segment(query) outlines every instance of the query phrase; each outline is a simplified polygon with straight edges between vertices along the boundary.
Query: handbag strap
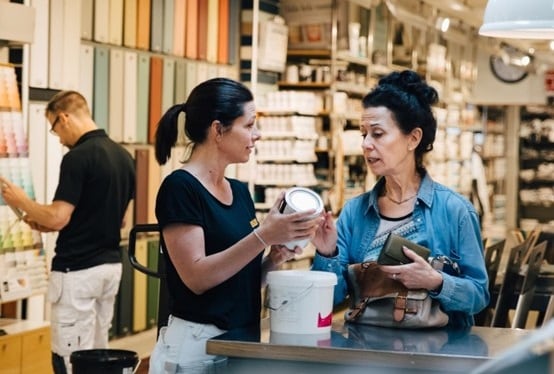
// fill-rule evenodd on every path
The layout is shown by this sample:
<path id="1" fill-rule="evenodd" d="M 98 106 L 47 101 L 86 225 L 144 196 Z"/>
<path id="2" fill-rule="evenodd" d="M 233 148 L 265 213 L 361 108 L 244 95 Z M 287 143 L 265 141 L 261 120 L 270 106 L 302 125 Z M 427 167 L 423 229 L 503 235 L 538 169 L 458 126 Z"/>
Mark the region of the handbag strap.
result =
<path id="1" fill-rule="evenodd" d="M 401 322 L 404 318 L 407 311 L 409 313 L 413 311 L 408 310 L 407 305 L 408 307 L 407 298 L 407 291 L 402 291 L 404 292 L 399 292 L 394 301 L 393 317 L 394 321 L 399 322 Z"/>
<path id="2" fill-rule="evenodd" d="M 345 320 L 350 322 L 355 320 L 362 315 L 367 306 L 368 300 L 369 302 L 369 297 L 366 297 L 361 300 L 357 305 L 352 308 L 349 309 L 345 314 Z"/>

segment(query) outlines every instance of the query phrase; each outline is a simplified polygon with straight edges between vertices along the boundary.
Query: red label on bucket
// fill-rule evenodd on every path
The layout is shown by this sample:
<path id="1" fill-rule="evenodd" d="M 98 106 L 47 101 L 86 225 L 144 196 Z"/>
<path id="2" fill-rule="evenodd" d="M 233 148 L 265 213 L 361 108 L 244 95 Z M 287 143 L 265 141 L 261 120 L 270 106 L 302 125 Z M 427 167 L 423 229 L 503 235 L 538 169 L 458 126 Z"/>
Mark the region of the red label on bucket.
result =
<path id="1" fill-rule="evenodd" d="M 328 316 L 322 317 L 320 312 L 319 314 L 318 312 L 318 320 L 317 327 L 326 327 L 331 326 L 332 322 L 332 312 L 327 315 Z"/>

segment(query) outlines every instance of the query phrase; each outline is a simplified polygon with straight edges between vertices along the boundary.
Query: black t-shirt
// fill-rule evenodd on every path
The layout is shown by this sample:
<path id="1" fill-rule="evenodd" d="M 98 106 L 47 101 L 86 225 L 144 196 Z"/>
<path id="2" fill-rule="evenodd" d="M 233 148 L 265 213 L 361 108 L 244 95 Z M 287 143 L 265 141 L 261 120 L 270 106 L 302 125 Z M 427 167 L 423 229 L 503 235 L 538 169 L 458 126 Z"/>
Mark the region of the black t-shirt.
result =
<path id="1" fill-rule="evenodd" d="M 233 200 L 231 205 L 222 204 L 191 174 L 183 170 L 176 170 L 166 177 L 157 193 L 156 214 L 161 229 L 172 223 L 183 223 L 201 226 L 204 232 L 206 256 L 223 251 L 250 233 L 257 224 L 253 202 L 247 187 L 238 180 L 228 179 L 233 193 Z M 164 251 L 167 267 L 167 284 L 170 297 L 169 310 L 172 315 L 193 322 L 213 324 L 222 329 L 229 329 L 254 325 L 259 325 L 261 306 L 261 253 L 240 271 L 224 282 L 200 295 L 196 295 L 183 283 L 172 264 L 166 251 Z"/>
<path id="2" fill-rule="evenodd" d="M 59 181 L 53 200 L 60 200 L 72 204 L 75 208 L 68 224 L 59 232 L 52 264 L 52 270 L 59 271 L 79 270 L 106 263 L 116 263 L 121 261 L 120 240 L 121 225 L 129 201 L 134 197 L 135 179 L 135 170 L 133 158 L 123 147 L 110 139 L 104 130 L 98 129 L 84 134 L 73 147 L 64 156 L 61 163 Z"/>

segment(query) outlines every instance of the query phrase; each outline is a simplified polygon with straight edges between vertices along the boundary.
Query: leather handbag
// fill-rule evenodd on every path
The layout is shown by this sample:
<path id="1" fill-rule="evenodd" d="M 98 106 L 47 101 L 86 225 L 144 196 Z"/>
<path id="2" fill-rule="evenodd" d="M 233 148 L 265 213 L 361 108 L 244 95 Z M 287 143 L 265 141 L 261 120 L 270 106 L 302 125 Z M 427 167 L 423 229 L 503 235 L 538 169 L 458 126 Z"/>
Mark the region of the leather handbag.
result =
<path id="1" fill-rule="evenodd" d="M 347 278 L 351 293 L 351 303 L 349 308 L 345 313 L 345 321 L 355 323 L 386 327 L 391 327 L 412 329 L 444 327 L 448 322 L 449 317 L 440 307 L 440 302 L 430 297 L 428 291 L 420 289 L 416 290 L 407 289 L 401 282 L 389 278 L 387 274 L 383 272 L 377 262 L 372 261 L 349 265 Z"/>

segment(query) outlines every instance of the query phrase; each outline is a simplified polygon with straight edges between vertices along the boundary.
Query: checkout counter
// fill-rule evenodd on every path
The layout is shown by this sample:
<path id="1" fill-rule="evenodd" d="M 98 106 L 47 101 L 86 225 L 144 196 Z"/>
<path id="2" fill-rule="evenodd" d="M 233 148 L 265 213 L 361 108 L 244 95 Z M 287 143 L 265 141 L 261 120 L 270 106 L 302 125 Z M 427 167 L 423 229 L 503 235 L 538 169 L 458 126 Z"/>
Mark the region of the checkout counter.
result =
<path id="1" fill-rule="evenodd" d="M 341 319 L 334 319 L 330 333 L 319 335 L 295 334 L 281 334 L 270 331 L 269 318 L 264 318 L 258 328 L 234 330 L 208 340 L 206 348 L 208 354 L 221 356 L 202 373 L 278 374 L 290 372 L 297 373 L 338 374 L 377 373 L 382 374 L 403 373 L 463 373 L 467 374 L 500 373 L 504 374 L 531 373 L 535 374 L 554 373 L 553 356 L 550 352 L 554 350 L 554 322 L 537 331 L 529 330 L 475 326 L 467 329 L 446 328 L 427 330 L 406 330 L 347 324 Z M 151 270 L 138 263 L 134 255 L 134 244 L 137 232 L 158 232 L 157 224 L 136 225 L 131 231 L 129 245 L 129 256 L 131 263 L 136 269 L 149 275 L 162 278 L 165 270 L 163 261 L 159 261 L 157 271 Z M 167 324 L 167 296 L 160 294 L 158 323 L 159 327 Z M 543 352 L 537 351 L 536 346 L 542 346 Z M 160 291 L 166 292 L 165 287 L 161 287 Z"/>
<path id="2" fill-rule="evenodd" d="M 231 331 L 207 341 L 207 353 L 215 355 L 226 356 L 228 360 L 221 361 L 214 373 L 259 373 L 268 374 L 289 372 L 300 373 L 336 374 L 343 373 L 353 374 L 370 372 L 387 374 L 392 373 L 469 373 L 476 372 L 492 360 L 498 360 L 498 372 L 487 369 L 487 373 L 494 372 L 511 374 L 524 372 L 541 374 L 554 372 L 550 353 L 531 357 L 525 344 L 533 334 L 533 330 L 481 327 L 476 326 L 466 329 L 445 328 L 429 330 L 405 330 L 346 324 L 342 321 L 335 321 L 330 333 L 321 335 L 281 334 L 269 331 L 269 321 L 263 320 L 260 329 L 247 329 Z M 504 358 L 506 351 L 509 357 Z"/>

